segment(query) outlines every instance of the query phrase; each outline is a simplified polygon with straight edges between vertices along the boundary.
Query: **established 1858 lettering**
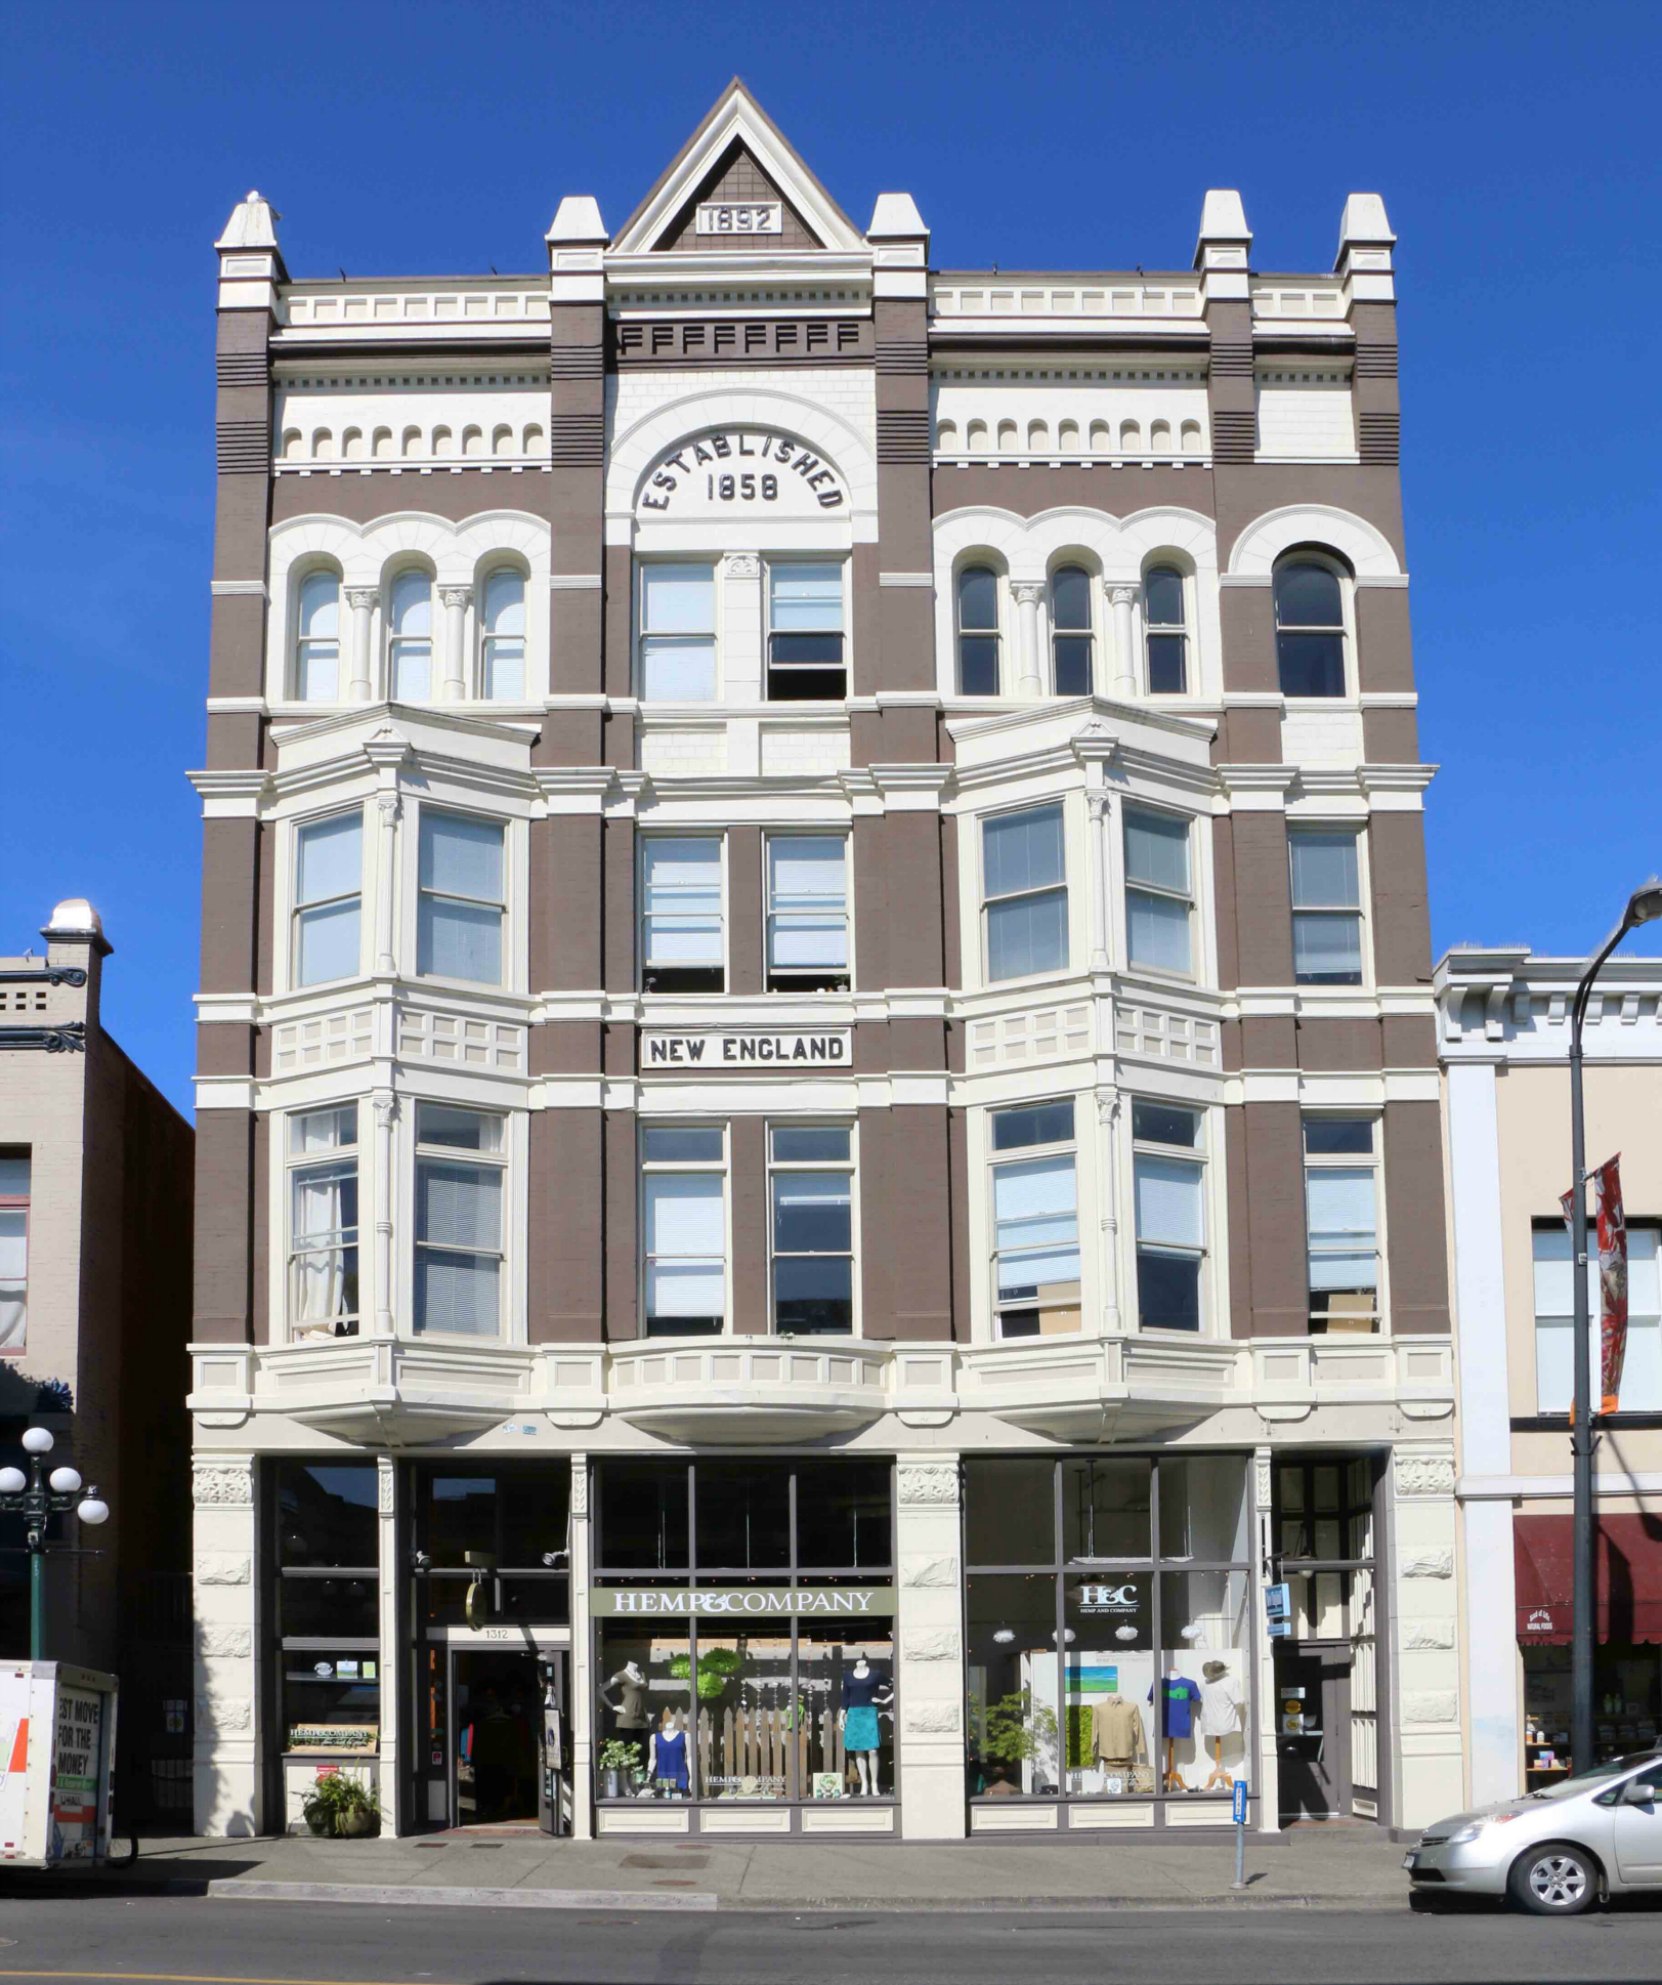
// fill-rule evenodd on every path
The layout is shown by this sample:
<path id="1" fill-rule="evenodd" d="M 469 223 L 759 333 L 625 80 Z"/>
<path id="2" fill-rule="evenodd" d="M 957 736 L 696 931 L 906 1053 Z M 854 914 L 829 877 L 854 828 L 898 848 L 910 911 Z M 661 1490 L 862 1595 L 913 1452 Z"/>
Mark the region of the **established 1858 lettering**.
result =
<path id="1" fill-rule="evenodd" d="M 838 472 L 798 439 L 769 430 L 736 429 L 706 433 L 665 454 L 654 467 L 638 500 L 643 511 L 664 512 L 674 507 L 720 507 L 728 505 L 775 505 L 808 498 L 821 509 L 834 510 L 845 505 L 848 493 Z"/>

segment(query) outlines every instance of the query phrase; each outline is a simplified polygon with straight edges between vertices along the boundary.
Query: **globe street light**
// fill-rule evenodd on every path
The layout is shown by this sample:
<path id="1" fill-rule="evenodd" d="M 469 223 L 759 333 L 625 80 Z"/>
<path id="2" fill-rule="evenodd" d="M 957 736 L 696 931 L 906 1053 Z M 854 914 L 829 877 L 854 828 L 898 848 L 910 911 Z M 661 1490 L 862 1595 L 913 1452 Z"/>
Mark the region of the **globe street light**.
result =
<path id="1" fill-rule="evenodd" d="M 1571 1756 L 1574 1770 L 1589 1771 L 1594 1765 L 1596 1628 L 1595 1605 L 1595 1543 L 1590 1331 L 1587 1268 L 1586 1160 L 1583 1088 L 1582 1029 L 1593 985 L 1600 970 L 1631 929 L 1662 917 L 1662 879 L 1654 877 L 1632 894 L 1617 928 L 1590 961 L 1579 982 L 1572 1007 L 1569 1058 L 1572 1124 L 1572 1238 L 1574 1410 L 1571 1434 L 1573 1478 L 1573 1597 Z"/>
<path id="2" fill-rule="evenodd" d="M 25 1429 L 21 1444 L 30 1458 L 30 1475 L 15 1467 L 0 1468 L 0 1513 L 22 1514 L 30 1563 L 30 1623 L 31 1661 L 41 1661 L 44 1632 L 44 1558 L 49 1547 L 46 1534 L 51 1515 L 73 1510 L 81 1522 L 96 1526 L 106 1522 L 111 1512 L 94 1485 L 84 1485 L 78 1470 L 66 1465 L 46 1473 L 46 1458 L 54 1448 L 54 1438 L 49 1429 L 36 1426 Z"/>

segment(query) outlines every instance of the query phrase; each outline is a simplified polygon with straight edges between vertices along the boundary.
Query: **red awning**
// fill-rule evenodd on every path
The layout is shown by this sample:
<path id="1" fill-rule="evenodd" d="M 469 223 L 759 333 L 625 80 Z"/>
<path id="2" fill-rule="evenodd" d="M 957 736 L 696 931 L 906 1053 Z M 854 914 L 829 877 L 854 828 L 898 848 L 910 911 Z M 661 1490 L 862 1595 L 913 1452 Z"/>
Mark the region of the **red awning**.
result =
<path id="1" fill-rule="evenodd" d="M 1599 1518 L 1596 1552 L 1597 1639 L 1602 1643 L 1662 1642 L 1662 1515 L 1614 1514 Z M 1573 1618 L 1573 1517 L 1566 1515 L 1515 1515 L 1514 1546 L 1518 1638 L 1524 1644 L 1565 1644 L 1571 1637 Z"/>

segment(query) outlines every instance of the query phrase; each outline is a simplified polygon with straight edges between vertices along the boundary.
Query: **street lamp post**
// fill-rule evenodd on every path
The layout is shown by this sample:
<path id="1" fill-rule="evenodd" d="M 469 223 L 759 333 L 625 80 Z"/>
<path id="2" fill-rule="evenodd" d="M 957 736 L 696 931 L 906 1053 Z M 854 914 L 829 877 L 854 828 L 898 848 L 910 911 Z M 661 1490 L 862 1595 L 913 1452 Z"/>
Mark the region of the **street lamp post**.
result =
<path id="1" fill-rule="evenodd" d="M 26 1547 L 30 1562 L 30 1660 L 41 1661 L 44 1636 L 44 1559 L 49 1547 L 46 1534 L 51 1514 L 73 1510 L 81 1522 L 98 1527 L 108 1520 L 110 1511 L 93 1484 L 84 1486 L 80 1474 L 71 1466 L 61 1466 L 46 1474 L 46 1461 L 55 1444 L 51 1431 L 38 1425 L 25 1430 L 21 1442 L 30 1459 L 30 1475 L 15 1467 L 0 1468 L 0 1513 L 21 1514 L 25 1519 Z"/>
<path id="2" fill-rule="evenodd" d="M 1594 1764 L 1596 1623 L 1594 1490 L 1590 1327 L 1582 1038 L 1586 1010 L 1596 976 L 1628 932 L 1640 924 L 1662 917 L 1662 881 L 1653 879 L 1633 894 L 1616 929 L 1589 963 L 1577 987 L 1571 1017 L 1570 1056 L 1572 1167 L 1572 1260 L 1574 1364 L 1574 1413 L 1571 1434 L 1573 1478 L 1573 1601 L 1571 1755 L 1575 1770 L 1586 1771 Z"/>

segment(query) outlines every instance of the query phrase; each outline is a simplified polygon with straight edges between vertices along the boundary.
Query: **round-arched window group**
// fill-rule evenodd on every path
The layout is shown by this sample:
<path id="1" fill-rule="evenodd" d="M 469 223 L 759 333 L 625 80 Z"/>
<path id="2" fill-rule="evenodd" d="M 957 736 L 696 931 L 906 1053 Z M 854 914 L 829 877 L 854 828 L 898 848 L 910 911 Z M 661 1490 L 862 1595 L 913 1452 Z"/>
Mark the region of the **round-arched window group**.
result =
<path id="1" fill-rule="evenodd" d="M 474 586 L 465 589 L 459 642 L 452 636 L 434 605 L 435 577 L 426 566 L 405 565 L 392 572 L 379 590 L 380 652 L 357 657 L 342 615 L 343 575 L 332 565 L 315 565 L 300 576 L 295 593 L 288 693 L 300 702 L 328 704 L 350 700 L 354 696 L 353 667 L 365 666 L 368 678 L 357 683 L 355 694 L 417 704 L 446 697 L 520 703 L 526 695 L 526 575 L 517 564 L 497 563 L 483 572 Z"/>

